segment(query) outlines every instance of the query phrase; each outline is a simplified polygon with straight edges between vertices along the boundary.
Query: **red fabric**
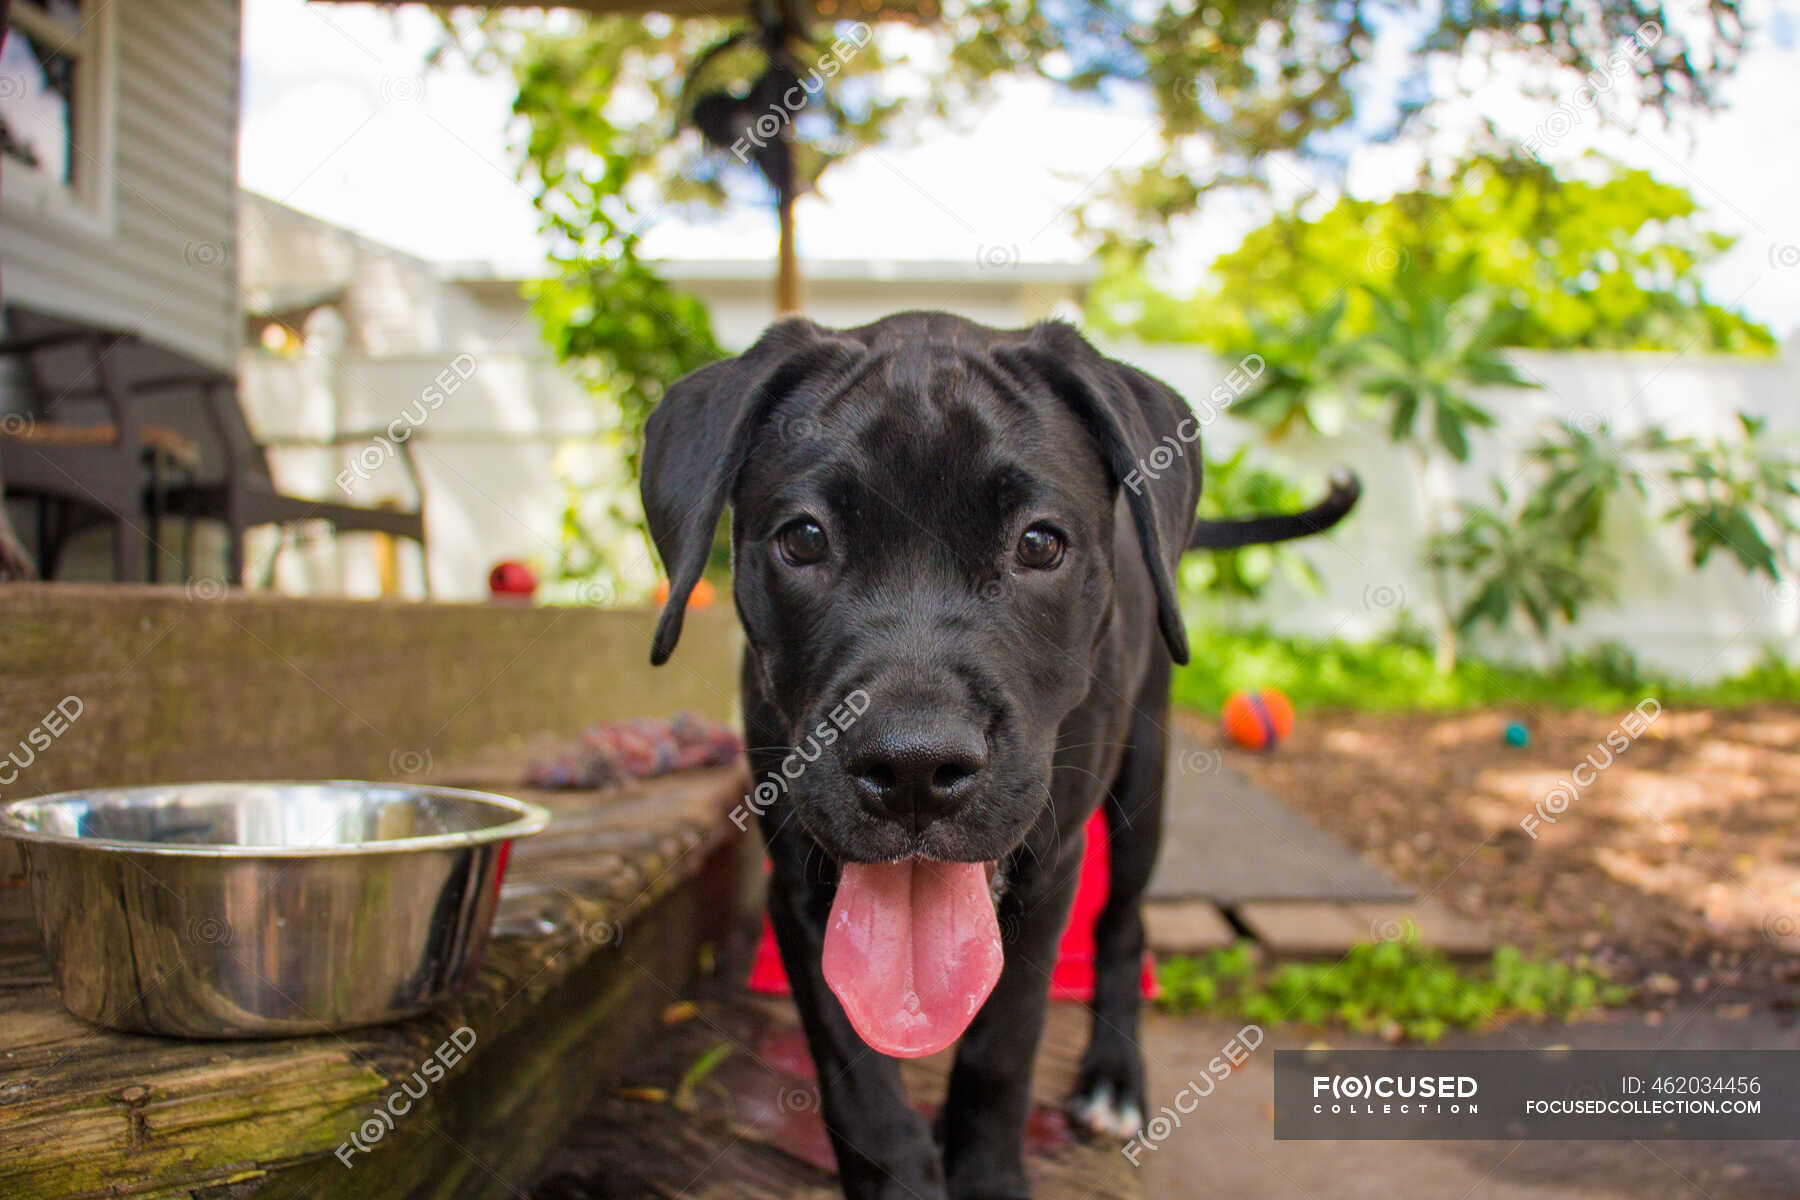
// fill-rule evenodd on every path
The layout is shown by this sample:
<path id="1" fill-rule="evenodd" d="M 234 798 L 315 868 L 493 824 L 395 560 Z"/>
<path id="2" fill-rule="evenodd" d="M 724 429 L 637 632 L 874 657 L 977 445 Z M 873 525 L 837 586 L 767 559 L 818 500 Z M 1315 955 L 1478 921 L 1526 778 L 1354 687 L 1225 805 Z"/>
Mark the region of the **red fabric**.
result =
<path id="1" fill-rule="evenodd" d="M 1086 1001 L 1092 998 L 1094 978 L 1094 925 L 1106 901 L 1110 878 L 1109 837 L 1102 812 L 1096 811 L 1089 821 L 1080 878 L 1067 927 L 1064 931 L 1050 985 L 1051 999 Z M 767 995 L 788 995 L 788 983 L 766 912 L 762 930 L 747 982 L 751 992 Z M 1148 999 L 1157 994 L 1152 959 L 1146 952 L 1141 975 L 1142 993 Z"/>
<path id="2" fill-rule="evenodd" d="M 789 994 L 789 987 L 766 909 L 763 915 L 761 933 L 752 963 L 748 981 L 749 991 L 762 995 L 783 996 Z"/>

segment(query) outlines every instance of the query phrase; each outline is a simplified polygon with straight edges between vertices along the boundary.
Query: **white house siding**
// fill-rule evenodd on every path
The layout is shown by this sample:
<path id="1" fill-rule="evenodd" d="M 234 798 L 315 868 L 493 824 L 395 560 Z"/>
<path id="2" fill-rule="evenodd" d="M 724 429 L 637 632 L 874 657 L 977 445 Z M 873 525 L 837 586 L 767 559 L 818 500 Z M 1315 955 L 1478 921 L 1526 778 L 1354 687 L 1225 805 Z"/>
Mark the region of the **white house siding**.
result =
<path id="1" fill-rule="evenodd" d="M 109 101 L 112 155 L 109 201 L 99 216 L 71 219 L 68 213 L 39 211 L 7 191 L 5 180 L 18 174 L 9 164 L 0 180 L 0 294 L 7 300 L 134 331 L 222 370 L 234 367 L 242 337 L 235 268 L 240 17 L 237 0 L 114 0 L 98 7 L 112 64 Z"/>

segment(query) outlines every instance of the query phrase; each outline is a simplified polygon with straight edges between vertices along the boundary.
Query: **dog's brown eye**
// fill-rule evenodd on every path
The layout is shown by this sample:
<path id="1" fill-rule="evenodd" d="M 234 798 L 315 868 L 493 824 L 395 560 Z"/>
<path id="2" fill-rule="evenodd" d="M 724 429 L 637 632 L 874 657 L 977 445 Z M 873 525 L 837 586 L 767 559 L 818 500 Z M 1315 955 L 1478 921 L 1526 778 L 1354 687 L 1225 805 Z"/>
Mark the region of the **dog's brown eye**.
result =
<path id="1" fill-rule="evenodd" d="M 1065 553 L 1065 542 L 1063 537 L 1056 529 L 1044 524 L 1037 524 L 1028 528 L 1021 536 L 1017 550 L 1017 557 L 1022 566 L 1046 571 L 1059 565 Z"/>
<path id="2" fill-rule="evenodd" d="M 800 566 L 818 563 L 826 557 L 830 546 L 825 534 L 819 523 L 802 517 L 783 527 L 777 535 L 778 547 L 784 559 L 791 565 Z"/>

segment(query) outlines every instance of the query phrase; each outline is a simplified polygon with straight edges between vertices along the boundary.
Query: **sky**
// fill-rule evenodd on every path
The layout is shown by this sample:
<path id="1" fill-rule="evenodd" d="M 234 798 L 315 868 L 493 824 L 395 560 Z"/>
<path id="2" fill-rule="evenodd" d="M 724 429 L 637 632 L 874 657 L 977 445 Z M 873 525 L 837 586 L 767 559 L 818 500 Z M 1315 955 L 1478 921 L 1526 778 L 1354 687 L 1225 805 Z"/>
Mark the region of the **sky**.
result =
<path id="1" fill-rule="evenodd" d="M 426 258 L 533 274 L 543 257 L 529 195 L 514 179 L 507 78 L 476 74 L 458 61 L 425 70 L 425 54 L 436 38 L 436 18 L 418 5 L 393 10 L 292 0 L 247 0 L 240 178 L 245 186 L 312 214 Z M 1148 159 L 1155 145 L 1152 121 L 1130 102 L 1106 106 L 1059 96 L 1042 81 L 1010 83 L 960 131 L 942 130 L 911 144 L 872 148 L 827 173 L 820 193 L 802 198 L 796 216 L 802 259 L 878 258 L 1050 262 L 1084 258 L 1071 213 L 1114 169 Z M 1800 331 L 1800 95 L 1800 3 L 1751 0 L 1756 37 L 1727 89 L 1725 110 L 1666 131 L 1655 121 L 1604 129 L 1594 118 L 1552 120 L 1553 106 L 1521 98 L 1507 80 L 1469 80 L 1475 95 L 1445 111 L 1438 144 L 1364 147 L 1352 153 L 1341 184 L 1360 198 L 1382 198 L 1411 180 L 1422 155 L 1454 148 L 1463 129 L 1485 115 L 1522 138 L 1538 131 L 1546 160 L 1563 163 L 1593 148 L 1692 190 L 1713 226 L 1743 239 L 1705 278 L 1708 295 L 1771 325 L 1782 337 Z M 705 223 L 661 220 L 645 231 L 646 252 L 662 258 L 767 258 L 776 244 L 773 219 L 763 206 L 743 205 Z M 1156 266 L 1167 284 L 1183 290 L 1198 282 L 1207 264 L 1268 215 L 1258 204 L 1234 201 L 1182 222 Z M 1299 194 L 1324 181 L 1304 168 L 1276 171 L 1276 197 Z M 1371 70 L 1372 88 L 1398 73 Z"/>

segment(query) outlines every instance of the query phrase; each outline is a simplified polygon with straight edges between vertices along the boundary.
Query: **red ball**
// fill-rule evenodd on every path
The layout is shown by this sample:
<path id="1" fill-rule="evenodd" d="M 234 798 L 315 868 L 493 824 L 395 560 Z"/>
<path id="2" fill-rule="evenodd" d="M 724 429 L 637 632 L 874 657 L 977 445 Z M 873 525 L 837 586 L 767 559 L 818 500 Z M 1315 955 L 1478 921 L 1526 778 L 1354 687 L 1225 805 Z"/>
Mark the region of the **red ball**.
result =
<path id="1" fill-rule="evenodd" d="M 491 594 L 497 597 L 530 597 L 538 587 L 538 578 L 528 565 L 509 559 L 498 564 L 490 571 L 489 584 Z"/>
<path id="2" fill-rule="evenodd" d="M 1291 703 L 1283 693 L 1273 688 L 1266 688 L 1256 693 L 1236 692 L 1228 698 L 1222 711 L 1222 724 L 1227 735 L 1240 745 L 1251 750 L 1270 751 L 1291 735 L 1294 724 L 1294 713 Z"/>

